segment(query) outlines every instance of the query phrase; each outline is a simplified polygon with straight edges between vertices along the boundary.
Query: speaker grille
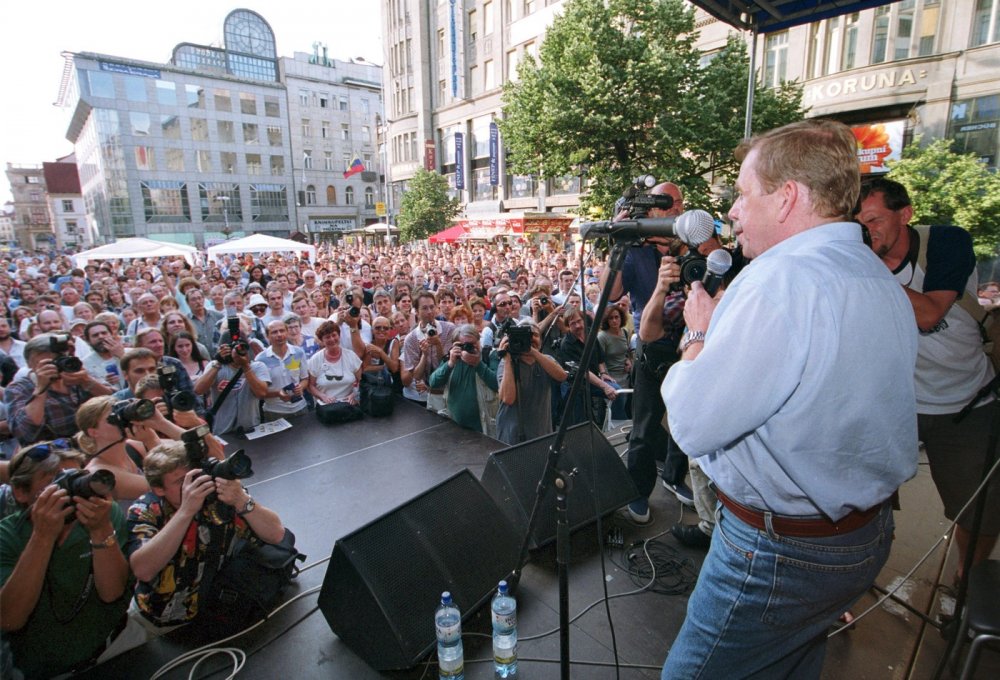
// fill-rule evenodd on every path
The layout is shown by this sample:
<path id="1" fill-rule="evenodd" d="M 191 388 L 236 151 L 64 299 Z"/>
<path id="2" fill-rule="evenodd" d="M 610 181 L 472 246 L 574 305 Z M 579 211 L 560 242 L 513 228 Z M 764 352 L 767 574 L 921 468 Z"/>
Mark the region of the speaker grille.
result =
<path id="1" fill-rule="evenodd" d="M 574 425 L 568 429 L 558 467 L 565 471 L 577 469 L 568 503 L 568 518 L 571 530 L 575 530 L 638 498 L 639 494 L 619 456 L 600 430 L 590 422 Z M 531 509 L 534 503 L 537 485 L 542 475 L 555 433 L 495 453 L 491 456 L 483 473 L 483 485 L 520 532 L 526 531 Z M 540 514 L 532 540 L 532 547 L 540 547 L 556 539 L 556 503 L 554 490 L 550 489 L 540 509 Z"/>
<path id="2" fill-rule="evenodd" d="M 472 474 L 467 469 L 336 543 L 319 603 L 333 631 L 374 668 L 384 670 L 412 667 L 435 643 L 433 616 L 442 591 L 449 590 L 464 616 L 474 612 L 492 594 L 497 582 L 514 568 L 520 545 L 519 535 Z"/>

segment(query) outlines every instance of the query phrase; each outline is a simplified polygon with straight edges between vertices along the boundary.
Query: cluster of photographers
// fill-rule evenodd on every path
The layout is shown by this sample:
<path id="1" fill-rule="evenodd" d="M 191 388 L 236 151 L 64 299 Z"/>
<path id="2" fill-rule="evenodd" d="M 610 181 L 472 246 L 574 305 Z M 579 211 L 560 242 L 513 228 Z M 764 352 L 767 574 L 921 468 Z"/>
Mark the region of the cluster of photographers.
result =
<path id="1" fill-rule="evenodd" d="M 612 284 L 612 305 L 597 309 L 600 288 L 609 274 L 602 259 L 592 255 L 577 268 L 560 245 L 511 249 L 480 246 L 328 247 L 315 262 L 279 255 L 229 260 L 215 267 L 180 260 L 92 263 L 77 269 L 68 258 L 38 255 L 6 260 L 0 278 L 0 369 L 3 375 L 0 480 L 0 625 L 3 631 L 2 677 L 52 677 L 86 668 L 198 616 L 200 589 L 237 539 L 277 544 L 286 533 L 278 515 L 253 499 L 242 483 L 250 463 L 240 451 L 226 459 L 218 436 L 247 431 L 267 420 L 307 418 L 330 403 L 363 408 L 368 386 L 382 387 L 509 445 L 551 433 L 565 409 L 571 422 L 633 419 L 627 466 L 643 497 L 626 510 L 637 524 L 650 521 L 649 500 L 659 474 L 669 491 L 698 510 L 699 524 L 672 528 L 679 541 L 707 549 L 717 514 L 709 479 L 681 451 L 664 426 L 663 380 L 669 366 L 706 335 L 685 333 L 684 305 L 692 281 L 684 266 L 724 247 L 714 235 L 697 244 L 657 238 L 630 252 Z M 664 182 L 649 193 L 660 198 L 638 216 L 678 216 L 684 209 L 679 187 Z M 590 364 L 580 366 L 586 334 L 594 323 L 601 327 Z M 570 382 L 582 370 L 587 390 L 568 405 Z M 1000 293 L 991 282 L 979 294 L 996 307 Z M 872 194 L 880 200 L 896 189 L 881 184 Z M 637 216 L 627 205 L 618 218 Z"/>

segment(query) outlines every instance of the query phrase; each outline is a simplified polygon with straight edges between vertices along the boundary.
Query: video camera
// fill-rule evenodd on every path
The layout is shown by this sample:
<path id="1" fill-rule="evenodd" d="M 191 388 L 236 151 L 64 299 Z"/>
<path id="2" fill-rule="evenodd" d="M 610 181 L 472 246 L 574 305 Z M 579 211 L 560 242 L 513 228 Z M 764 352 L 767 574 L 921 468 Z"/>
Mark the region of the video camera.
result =
<path id="1" fill-rule="evenodd" d="M 195 409 L 196 399 L 193 392 L 179 389 L 179 376 L 177 367 L 162 363 L 157 366 L 158 382 L 164 393 L 164 400 L 171 415 L 174 410 L 183 411 L 191 411 Z"/>
<path id="2" fill-rule="evenodd" d="M 112 405 L 111 410 L 107 418 L 108 423 L 123 429 L 135 422 L 146 420 L 153 416 L 155 412 L 155 406 L 153 402 L 147 399 L 141 399 L 133 398 L 116 402 Z"/>
<path id="3" fill-rule="evenodd" d="M 66 372 L 71 373 L 80 372 L 83 368 L 82 361 L 78 358 L 68 354 L 72 337 L 67 334 L 52 334 L 49 339 L 49 351 L 57 356 L 53 359 L 53 364 L 60 373 Z"/>
<path id="4" fill-rule="evenodd" d="M 230 340 L 227 344 L 231 351 L 230 355 L 224 356 L 218 352 L 214 358 L 222 364 L 228 364 L 232 362 L 232 354 L 237 354 L 242 357 L 248 355 L 249 351 L 249 345 L 242 337 L 240 327 L 240 321 L 238 316 L 234 315 L 227 316 L 227 327 Z"/>
<path id="5" fill-rule="evenodd" d="M 514 357 L 531 352 L 532 327 L 528 326 L 521 326 L 512 318 L 508 318 L 498 327 L 495 336 L 497 343 L 505 336 L 508 338 L 508 344 L 506 350 L 497 350 L 498 357 L 503 358 L 508 352 Z"/>
<path id="6" fill-rule="evenodd" d="M 648 192 L 657 184 L 656 177 L 648 174 L 637 177 L 616 202 L 614 211 L 616 215 L 623 210 L 627 210 L 630 219 L 642 219 L 647 217 L 650 210 L 655 209 L 668 210 L 673 207 L 674 200 L 672 196 L 664 194 L 653 195 Z"/>

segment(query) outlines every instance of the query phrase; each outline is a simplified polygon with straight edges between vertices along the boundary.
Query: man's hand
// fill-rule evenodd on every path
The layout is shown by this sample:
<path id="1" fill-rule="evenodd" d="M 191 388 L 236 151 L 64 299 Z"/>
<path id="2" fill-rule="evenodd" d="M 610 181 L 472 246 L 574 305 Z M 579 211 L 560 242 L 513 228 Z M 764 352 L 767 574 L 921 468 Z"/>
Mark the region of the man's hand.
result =
<path id="1" fill-rule="evenodd" d="M 723 291 L 719 291 L 714 299 L 708 295 L 700 281 L 693 282 L 684 307 L 684 319 L 687 326 L 691 331 L 706 331 L 709 326 L 712 316 Z"/>
<path id="2" fill-rule="evenodd" d="M 211 476 L 204 474 L 200 468 L 196 468 L 189 471 L 184 477 L 180 510 L 192 517 L 202 508 L 204 501 L 215 489 L 215 485 Z"/>
<path id="3" fill-rule="evenodd" d="M 481 354 L 478 352 L 468 352 L 463 350 L 461 353 L 461 360 L 468 365 L 472 367 L 476 367 L 480 363 L 481 359 Z"/>
<path id="4" fill-rule="evenodd" d="M 249 352 L 232 352 L 227 346 L 227 355 L 231 356 L 232 360 L 232 365 L 238 369 L 243 369 L 245 372 L 248 368 L 250 363 Z M 220 351 L 220 355 L 224 356 Z"/>
<path id="5" fill-rule="evenodd" d="M 448 364 L 449 368 L 454 368 L 456 364 L 459 360 L 463 360 L 463 353 L 460 346 L 460 343 L 454 343 L 449 353 L 448 358 Z"/>
<path id="6" fill-rule="evenodd" d="M 218 495 L 219 500 L 233 507 L 238 511 L 242 510 L 250 496 L 244 488 L 240 480 L 232 480 L 215 478 L 214 488 Z"/>
<path id="7" fill-rule="evenodd" d="M 103 341 L 104 349 L 113 356 L 120 359 L 124 355 L 125 349 L 124 344 L 121 337 L 114 335 Z"/>
<path id="8" fill-rule="evenodd" d="M 85 386 L 91 379 L 91 377 L 87 371 L 83 369 L 76 372 L 66 372 L 62 373 L 63 383 L 67 386 Z"/>
<path id="9" fill-rule="evenodd" d="M 60 374 L 51 360 L 46 358 L 40 360 L 34 371 L 37 382 L 37 392 L 43 391 L 60 378 Z"/>
<path id="10" fill-rule="evenodd" d="M 174 423 L 178 426 L 186 429 L 190 429 L 205 424 L 205 421 L 199 417 L 195 411 L 181 411 L 175 410 L 173 416 Z"/>
<path id="11" fill-rule="evenodd" d="M 65 490 L 53 485 L 44 488 L 31 506 L 30 513 L 33 533 L 46 540 L 54 543 L 64 528 L 66 518 L 72 516 L 75 510 L 69 502 L 69 495 Z"/>
<path id="12" fill-rule="evenodd" d="M 116 501 L 103 497 L 95 496 L 89 499 L 85 499 L 81 497 L 74 497 L 73 501 L 76 505 L 77 519 L 82 526 L 88 531 L 92 541 L 98 541 L 106 539 L 108 535 L 114 533 L 114 529 L 110 519 L 111 515 L 111 505 Z"/>
<path id="13" fill-rule="evenodd" d="M 671 285 L 680 282 L 680 267 L 673 256 L 663 256 L 658 272 L 654 294 L 659 293 L 665 294 L 669 292 Z"/>

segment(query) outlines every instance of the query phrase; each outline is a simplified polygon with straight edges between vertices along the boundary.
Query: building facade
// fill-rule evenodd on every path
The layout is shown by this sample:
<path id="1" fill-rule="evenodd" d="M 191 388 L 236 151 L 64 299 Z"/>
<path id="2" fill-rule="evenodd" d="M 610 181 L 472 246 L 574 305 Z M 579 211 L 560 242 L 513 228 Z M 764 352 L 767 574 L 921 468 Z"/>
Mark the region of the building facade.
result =
<path id="1" fill-rule="evenodd" d="M 42 163 L 47 190 L 47 199 L 50 218 L 57 248 L 85 249 L 94 246 L 94 235 L 91 231 L 80 185 L 75 158 L 72 154 L 53 162 Z"/>
<path id="2" fill-rule="evenodd" d="M 292 58 L 280 58 L 279 65 L 282 81 L 286 87 L 292 164 L 299 227 L 316 241 L 336 239 L 344 233 L 377 222 L 376 203 L 384 200 L 379 170 L 381 165 L 377 147 L 377 127 L 382 108 L 381 89 L 381 67 L 360 60 L 342 61 L 327 57 L 326 46 L 315 42 L 313 54 L 296 52 Z M 358 159 L 363 169 L 351 168 Z"/>
<path id="3" fill-rule="evenodd" d="M 441 172 L 448 180 L 454 195 L 459 197 L 467 215 L 487 216 L 511 211 L 564 212 L 579 205 L 580 177 L 570 177 L 541 181 L 533 176 L 508 175 L 503 145 L 493 121 L 502 116 L 501 98 L 503 82 L 516 79 L 516 68 L 525 55 L 536 56 L 545 31 L 564 4 L 563 0 L 446 0 L 431 3 L 413 0 L 384 0 L 383 9 L 385 67 L 383 73 L 386 112 L 385 141 L 391 188 L 390 204 L 397 207 L 407 182 L 420 167 Z"/>
<path id="4" fill-rule="evenodd" d="M 47 191 L 43 165 L 25 165 L 17 166 L 7 163 L 6 173 L 13 197 L 15 239 L 19 247 L 26 250 L 46 250 L 54 247 L 56 243 L 48 207 Z"/>
<path id="5" fill-rule="evenodd" d="M 17 244 L 14 230 L 15 218 L 15 214 L 12 202 L 7 202 L 0 211 L 0 247 L 9 247 Z"/>

